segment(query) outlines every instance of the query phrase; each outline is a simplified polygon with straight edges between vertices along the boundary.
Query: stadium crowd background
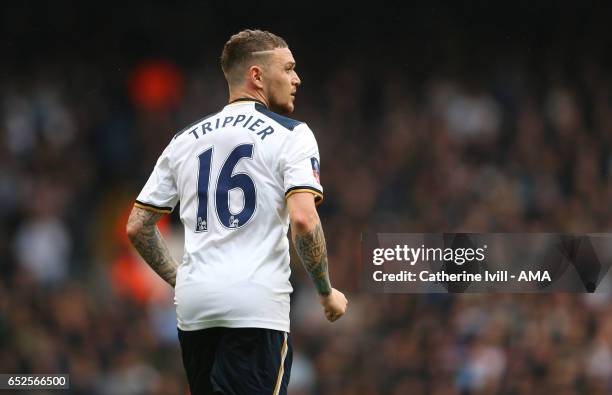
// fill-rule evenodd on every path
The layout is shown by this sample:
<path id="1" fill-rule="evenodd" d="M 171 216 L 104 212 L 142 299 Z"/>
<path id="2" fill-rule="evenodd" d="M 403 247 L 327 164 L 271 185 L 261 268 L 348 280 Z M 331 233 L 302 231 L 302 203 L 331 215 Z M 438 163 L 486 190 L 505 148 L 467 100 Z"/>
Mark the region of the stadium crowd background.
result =
<path id="1" fill-rule="evenodd" d="M 294 117 L 307 122 L 315 132 L 320 147 L 325 203 L 319 208 L 328 242 L 332 282 L 350 297 L 350 313 L 333 326 L 326 323 L 309 280 L 298 262 L 293 262 L 292 334 L 295 354 L 289 393 L 296 394 L 433 394 L 608 394 L 612 392 L 612 304 L 610 295 L 373 295 L 360 291 L 360 233 L 368 229 L 419 232 L 609 232 L 612 222 L 612 77 L 605 11 L 593 8 L 520 4 L 493 10 L 474 2 L 451 6 L 419 5 L 409 10 L 397 7 L 364 9 L 331 4 L 322 9 L 311 5 L 253 2 L 240 8 L 217 2 L 180 5 L 129 3 L 115 9 L 106 3 L 81 5 L 77 2 L 35 4 L 27 1 L 1 7 L 0 125 L 0 373 L 70 372 L 72 394 L 185 394 L 187 390 L 177 342 L 171 291 L 129 249 L 123 231 L 126 215 L 164 146 L 179 128 L 215 110 L 226 102 L 226 88 L 216 60 L 228 35 L 246 27 L 263 27 L 286 37 L 295 55 L 302 82 Z M 161 225 L 174 253 L 180 257 L 182 230 L 175 214 Z"/>

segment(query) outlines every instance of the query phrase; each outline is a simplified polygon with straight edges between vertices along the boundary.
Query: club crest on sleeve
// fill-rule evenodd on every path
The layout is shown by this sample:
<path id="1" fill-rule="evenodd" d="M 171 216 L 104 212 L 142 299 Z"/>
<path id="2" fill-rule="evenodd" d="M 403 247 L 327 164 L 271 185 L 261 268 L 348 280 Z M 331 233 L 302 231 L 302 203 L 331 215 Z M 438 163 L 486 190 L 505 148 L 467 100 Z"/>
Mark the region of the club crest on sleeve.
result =
<path id="1" fill-rule="evenodd" d="M 320 167 L 318 159 L 314 157 L 311 157 L 311 164 L 313 172 L 313 175 L 318 183 L 320 184 Z"/>

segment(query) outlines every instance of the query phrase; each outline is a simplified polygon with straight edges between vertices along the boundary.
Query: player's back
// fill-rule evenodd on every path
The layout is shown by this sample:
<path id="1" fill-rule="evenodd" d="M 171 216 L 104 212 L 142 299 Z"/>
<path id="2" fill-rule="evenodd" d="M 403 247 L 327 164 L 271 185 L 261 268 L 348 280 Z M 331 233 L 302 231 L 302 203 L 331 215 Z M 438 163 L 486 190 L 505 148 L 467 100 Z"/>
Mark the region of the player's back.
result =
<path id="1" fill-rule="evenodd" d="M 154 190 L 174 189 L 180 202 L 180 215 L 185 231 L 185 253 L 177 274 L 175 298 L 179 329 L 191 330 L 217 326 L 234 327 L 260 327 L 289 331 L 289 296 L 292 290 L 289 280 L 288 216 L 285 202 L 286 194 L 304 188 L 321 194 L 321 187 L 312 173 L 313 168 L 318 166 L 318 153 L 312 133 L 306 125 L 273 113 L 260 103 L 252 101 L 240 101 L 228 105 L 220 111 L 179 132 L 164 151 L 148 184 L 156 183 Z M 158 205 L 164 201 L 147 195 L 146 186 L 142 193 L 144 204 Z M 176 202 L 169 201 L 166 205 L 173 206 Z M 303 169 L 308 161 L 308 169 Z"/>

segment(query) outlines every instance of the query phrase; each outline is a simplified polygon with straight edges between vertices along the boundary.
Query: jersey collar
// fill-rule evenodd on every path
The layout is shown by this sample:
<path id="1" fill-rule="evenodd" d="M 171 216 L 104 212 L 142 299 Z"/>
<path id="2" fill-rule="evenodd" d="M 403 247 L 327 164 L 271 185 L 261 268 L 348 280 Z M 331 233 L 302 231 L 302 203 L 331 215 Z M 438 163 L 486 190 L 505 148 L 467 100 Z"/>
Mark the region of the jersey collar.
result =
<path id="1" fill-rule="evenodd" d="M 247 97 L 243 97 L 234 100 L 228 103 L 228 105 L 233 104 L 239 102 L 255 102 L 260 104 L 267 108 L 267 106 L 261 101 L 253 98 Z"/>

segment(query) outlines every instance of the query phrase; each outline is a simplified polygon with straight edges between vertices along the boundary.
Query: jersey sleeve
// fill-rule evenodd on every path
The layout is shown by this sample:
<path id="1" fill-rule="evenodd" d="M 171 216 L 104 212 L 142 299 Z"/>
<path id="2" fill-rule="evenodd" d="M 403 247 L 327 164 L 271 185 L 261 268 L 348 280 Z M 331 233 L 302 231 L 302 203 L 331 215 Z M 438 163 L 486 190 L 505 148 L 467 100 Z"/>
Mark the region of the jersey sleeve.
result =
<path id="1" fill-rule="evenodd" d="M 313 133 L 306 124 L 302 124 L 295 128 L 285 144 L 281 166 L 281 170 L 284 182 L 285 198 L 287 198 L 293 194 L 299 192 L 308 192 L 313 194 L 317 205 L 323 202 L 323 189 L 320 182 L 320 158 L 317 143 Z"/>
<path id="2" fill-rule="evenodd" d="M 171 150 L 171 143 L 164 151 L 159 158 L 148 180 L 136 200 L 135 205 L 137 207 L 160 213 L 171 213 L 178 202 L 179 198 L 177 184 L 171 166 L 170 154 Z"/>

